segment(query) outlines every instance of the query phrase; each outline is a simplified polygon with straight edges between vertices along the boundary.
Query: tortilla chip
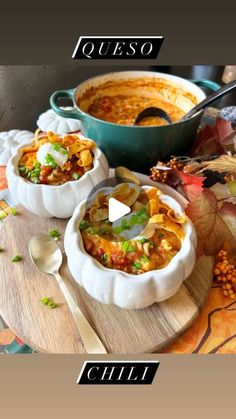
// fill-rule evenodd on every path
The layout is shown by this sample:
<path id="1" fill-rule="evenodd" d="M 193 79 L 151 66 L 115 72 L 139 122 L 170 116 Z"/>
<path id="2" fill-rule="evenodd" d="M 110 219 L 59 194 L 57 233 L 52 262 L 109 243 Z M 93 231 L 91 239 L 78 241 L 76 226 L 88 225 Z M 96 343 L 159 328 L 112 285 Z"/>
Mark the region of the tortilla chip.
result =
<path id="1" fill-rule="evenodd" d="M 91 164 L 93 160 L 90 150 L 86 149 L 84 150 L 82 150 L 80 154 L 80 158 L 77 163 L 80 167 L 88 166 L 91 165 Z"/>
<path id="2" fill-rule="evenodd" d="M 51 142 L 61 142 L 61 138 L 56 134 L 50 131 L 47 132 L 47 137 L 50 143 Z"/>
<path id="3" fill-rule="evenodd" d="M 153 189 L 148 190 L 146 193 L 149 199 L 149 200 L 154 199 L 158 198 L 156 197 L 162 194 L 160 190 L 156 188 L 151 188 Z"/>
<path id="4" fill-rule="evenodd" d="M 95 203 L 98 208 L 102 207 L 103 206 L 105 205 L 103 204 L 107 205 L 106 197 L 102 191 L 101 193 L 97 194 L 96 198 L 95 199 Z"/>
<path id="5" fill-rule="evenodd" d="M 155 214 L 157 215 L 153 215 L 150 219 L 149 222 L 152 223 L 157 223 L 157 224 L 165 222 L 164 221 L 164 219 L 165 215 L 163 214 Z"/>
<path id="6" fill-rule="evenodd" d="M 129 185 L 128 183 L 123 183 L 116 186 L 113 193 L 112 191 L 111 197 L 118 200 L 119 201 L 130 207 L 133 205 L 139 196 L 140 192 L 140 187 L 136 184 Z"/>
<path id="7" fill-rule="evenodd" d="M 178 238 L 178 239 L 182 240 L 184 237 L 184 231 L 182 227 L 172 221 L 164 214 L 157 214 L 152 217 L 150 221 L 152 222 L 156 222 L 158 228 L 162 228 L 165 230 L 170 231 L 175 234 Z M 163 216 L 163 221 L 154 221 L 155 217 L 159 217 L 157 216 Z M 161 218 L 156 218 L 156 220 L 161 220 Z"/>
<path id="8" fill-rule="evenodd" d="M 108 208 L 98 208 L 94 206 L 94 207 L 91 208 L 89 212 L 90 221 L 92 222 L 96 222 L 108 219 Z"/>
<path id="9" fill-rule="evenodd" d="M 181 216 L 177 216 L 174 211 L 173 209 L 169 209 L 167 213 L 167 215 L 171 221 L 176 222 L 174 223 L 182 224 L 186 221 L 186 217 L 185 213 L 181 213 L 183 214 Z"/>
<path id="10" fill-rule="evenodd" d="M 150 199 L 147 205 L 147 206 L 149 213 L 150 217 L 151 217 L 156 214 L 158 214 L 160 207 L 160 203 L 159 199 Z"/>

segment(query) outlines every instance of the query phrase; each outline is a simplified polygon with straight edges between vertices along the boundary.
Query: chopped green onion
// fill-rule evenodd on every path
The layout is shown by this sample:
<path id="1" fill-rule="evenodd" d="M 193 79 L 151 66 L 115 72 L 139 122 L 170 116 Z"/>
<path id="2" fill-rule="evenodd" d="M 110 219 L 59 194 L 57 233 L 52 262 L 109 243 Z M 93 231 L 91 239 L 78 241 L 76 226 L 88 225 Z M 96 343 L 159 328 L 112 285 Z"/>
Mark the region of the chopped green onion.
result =
<path id="1" fill-rule="evenodd" d="M 123 253 L 126 254 L 126 252 L 135 252 L 135 249 L 129 241 L 125 241 L 120 243 Z"/>
<path id="2" fill-rule="evenodd" d="M 21 174 L 23 174 L 27 172 L 27 170 L 25 166 L 24 165 L 20 165 L 19 167 L 18 165 L 18 169 Z"/>
<path id="3" fill-rule="evenodd" d="M 96 229 L 93 227 L 90 226 L 85 229 L 87 234 L 94 235 L 96 234 Z"/>
<path id="4" fill-rule="evenodd" d="M 40 303 L 46 305 L 49 303 L 50 299 L 49 297 L 45 297 L 40 299 Z"/>
<path id="5" fill-rule="evenodd" d="M 90 227 L 89 223 L 85 220 L 83 218 L 79 224 L 79 228 L 81 231 L 86 230 Z"/>
<path id="6" fill-rule="evenodd" d="M 39 177 L 41 172 L 41 166 L 40 162 L 36 160 L 35 162 L 34 169 L 33 169 L 27 173 L 27 177 L 30 178 L 30 179 L 32 182 L 37 184 L 40 183 Z"/>
<path id="7" fill-rule="evenodd" d="M 149 262 L 149 260 L 147 256 L 146 255 L 142 255 L 141 257 L 141 261 L 145 264 L 145 263 Z"/>
<path id="8" fill-rule="evenodd" d="M 49 302 L 47 305 L 50 309 L 56 308 L 57 306 L 57 304 L 52 300 L 50 301 Z"/>
<path id="9" fill-rule="evenodd" d="M 45 157 L 46 166 L 47 165 L 51 167 L 51 168 L 56 169 L 58 165 L 57 165 L 56 161 L 50 153 L 47 153 Z"/>
<path id="10" fill-rule="evenodd" d="M 106 226 L 98 227 L 91 227 L 91 226 L 87 228 L 86 231 L 87 234 L 96 235 L 101 235 L 105 234 L 109 231 Z"/>
<path id="11" fill-rule="evenodd" d="M 53 148 L 54 150 L 63 154 L 66 155 L 68 154 L 68 152 L 61 144 L 57 143 L 53 143 Z"/>
<path id="12" fill-rule="evenodd" d="M 48 297 L 45 297 L 40 299 L 40 303 L 50 308 L 51 309 L 58 307 L 58 303 L 57 305 L 54 300 L 52 298 Z"/>
<path id="13" fill-rule="evenodd" d="M 140 241 L 142 245 L 143 244 L 147 242 L 149 242 L 149 239 L 143 237 Z"/>
<path id="14" fill-rule="evenodd" d="M 137 270 L 141 268 L 141 263 L 137 262 L 134 262 L 133 267 L 134 269 L 138 269 Z"/>
<path id="15" fill-rule="evenodd" d="M 124 254 L 126 254 L 126 253 L 128 250 L 129 246 L 129 242 L 127 241 L 123 241 L 125 242 L 121 242 L 120 245 Z"/>
<path id="16" fill-rule="evenodd" d="M 107 253 L 103 253 L 101 257 L 101 260 L 106 262 L 108 258 L 108 254 Z"/>
<path id="17" fill-rule="evenodd" d="M 108 226 L 94 227 L 91 226 L 87 221 L 83 219 L 79 224 L 79 229 L 82 231 L 86 231 L 87 234 L 96 235 L 101 235 L 105 234 L 109 232 L 109 230 Z"/>
<path id="18" fill-rule="evenodd" d="M 1 246 L 0 249 L 0 253 L 4 252 L 4 250 Z"/>
<path id="19" fill-rule="evenodd" d="M 16 209 L 17 208 L 12 208 L 11 211 L 13 216 L 16 216 L 18 213 Z"/>
<path id="20" fill-rule="evenodd" d="M 31 182 L 35 184 L 40 184 L 40 181 L 39 177 L 33 177 L 32 179 L 31 177 Z"/>
<path id="21" fill-rule="evenodd" d="M 50 237 L 56 239 L 54 238 L 59 238 L 60 237 L 60 233 L 55 229 L 51 229 L 49 232 L 49 235 Z"/>
<path id="22" fill-rule="evenodd" d="M 138 224 L 144 224 L 148 219 L 149 217 L 146 208 L 142 208 L 134 215 L 132 215 L 130 219 L 123 219 L 120 226 L 112 228 L 115 234 L 119 234 L 123 232 L 125 230 L 129 230 L 133 227 Z"/>
<path id="23" fill-rule="evenodd" d="M 22 256 L 18 255 L 15 255 L 15 256 L 11 258 L 11 262 L 18 262 L 22 260 Z"/>
<path id="24" fill-rule="evenodd" d="M 82 176 L 80 175 L 79 174 L 75 172 L 75 173 L 72 174 L 73 179 L 77 180 Z"/>
<path id="25" fill-rule="evenodd" d="M 159 238 L 165 237 L 163 236 L 165 235 L 161 232 L 160 234 L 159 232 Z"/>

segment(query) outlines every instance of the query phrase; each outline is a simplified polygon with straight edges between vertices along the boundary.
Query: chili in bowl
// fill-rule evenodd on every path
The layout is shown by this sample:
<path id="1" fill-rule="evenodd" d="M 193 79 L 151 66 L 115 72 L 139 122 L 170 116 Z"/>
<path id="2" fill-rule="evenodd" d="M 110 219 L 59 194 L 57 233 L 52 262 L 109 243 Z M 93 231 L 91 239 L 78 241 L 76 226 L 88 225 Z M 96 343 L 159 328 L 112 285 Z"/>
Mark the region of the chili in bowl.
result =
<path id="1" fill-rule="evenodd" d="M 87 209 L 84 202 L 77 207 L 67 226 L 65 236 L 65 248 L 68 259 L 69 268 L 76 281 L 86 289 L 88 293 L 101 302 L 107 304 L 114 304 L 127 309 L 143 308 L 157 302 L 165 300 L 177 292 L 182 283 L 192 272 L 195 262 L 196 233 L 192 224 L 177 201 L 170 196 L 164 194 L 156 188 L 145 186 L 141 188 L 145 191 L 128 196 L 132 187 L 128 184 L 120 184 L 115 189 L 108 188 L 107 192 L 99 192 L 91 206 Z M 126 205 L 131 196 L 133 196 L 133 203 L 131 199 L 131 213 L 112 223 L 108 220 L 108 204 L 109 198 L 114 197 Z M 143 230 L 136 235 L 134 234 L 136 227 L 143 223 Z"/>
<path id="2" fill-rule="evenodd" d="M 41 132 L 37 129 L 34 140 L 27 146 L 20 148 L 15 156 L 11 158 L 7 166 L 7 178 L 10 191 L 15 195 L 20 203 L 31 212 L 40 216 L 49 217 L 67 218 L 71 216 L 78 203 L 85 199 L 93 187 L 94 183 L 94 179 L 101 181 L 107 178 L 109 171 L 108 163 L 105 156 L 97 146 L 95 142 L 78 134 L 69 134 L 62 136 L 57 135 L 52 132 Z"/>
<path id="3" fill-rule="evenodd" d="M 58 186 L 70 181 L 75 181 L 80 179 L 85 173 L 93 168 L 94 155 L 93 150 L 95 145 L 92 140 L 81 138 L 77 135 L 66 135 L 62 138 L 51 132 L 39 135 L 39 132 L 36 132 L 35 139 L 32 145 L 21 149 L 21 156 L 18 165 L 19 174 L 30 182 L 37 184 L 44 184 Z"/>

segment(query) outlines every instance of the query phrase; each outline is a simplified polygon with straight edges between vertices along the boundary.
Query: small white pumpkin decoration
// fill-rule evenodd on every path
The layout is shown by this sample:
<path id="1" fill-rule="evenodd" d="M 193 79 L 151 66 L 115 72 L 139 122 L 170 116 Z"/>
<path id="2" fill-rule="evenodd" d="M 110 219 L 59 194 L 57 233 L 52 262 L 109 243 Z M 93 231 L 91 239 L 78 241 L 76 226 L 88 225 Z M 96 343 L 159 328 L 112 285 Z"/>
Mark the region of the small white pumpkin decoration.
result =
<path id="1" fill-rule="evenodd" d="M 78 228 L 79 223 L 83 219 L 86 209 L 86 202 L 84 201 L 77 206 L 72 217 L 68 223 L 66 229 L 64 242 L 65 250 L 67 255 L 69 270 L 74 278 L 92 297 L 105 304 L 113 304 L 125 309 L 137 309 L 149 306 L 156 302 L 160 302 L 169 298 L 177 292 L 183 282 L 191 273 L 194 267 L 196 256 L 195 251 L 197 239 L 195 229 L 190 219 L 187 219 L 183 226 L 185 234 L 180 251 L 176 254 L 167 266 L 161 269 L 149 271 L 139 275 L 134 275 L 115 269 L 108 269 L 102 265 L 85 251 L 81 234 Z M 168 195 L 162 195 L 163 200 L 180 215 L 183 211 L 180 205 L 175 199 Z M 143 189 L 150 189 L 150 186 L 142 186 Z"/>
<path id="2" fill-rule="evenodd" d="M 19 146 L 23 146 L 29 143 L 32 138 L 34 138 L 34 133 L 24 130 L 19 130 L 15 129 L 15 130 L 0 132 L 0 165 L 5 165 L 7 164 L 9 159 L 16 153 Z"/>
<path id="3" fill-rule="evenodd" d="M 87 197 L 95 185 L 108 177 L 109 171 L 109 166 L 106 158 L 95 142 L 94 143 L 94 165 L 92 169 L 87 171 L 81 178 L 75 181 L 69 181 L 61 185 L 56 186 L 41 184 L 34 184 L 19 175 L 18 164 L 21 155 L 19 149 L 17 154 L 10 159 L 7 165 L 6 173 L 9 189 L 10 191 L 23 206 L 31 212 L 42 217 L 48 217 L 67 218 L 71 216 L 74 210 L 79 203 Z"/>
<path id="4" fill-rule="evenodd" d="M 57 134 L 61 135 L 79 131 L 81 127 L 80 121 L 75 119 L 69 118 L 65 118 L 58 115 L 51 109 L 50 109 L 40 115 L 37 121 L 37 126 L 43 131 L 51 131 Z M 74 109 L 71 107 L 61 107 L 61 109 L 69 110 Z"/>

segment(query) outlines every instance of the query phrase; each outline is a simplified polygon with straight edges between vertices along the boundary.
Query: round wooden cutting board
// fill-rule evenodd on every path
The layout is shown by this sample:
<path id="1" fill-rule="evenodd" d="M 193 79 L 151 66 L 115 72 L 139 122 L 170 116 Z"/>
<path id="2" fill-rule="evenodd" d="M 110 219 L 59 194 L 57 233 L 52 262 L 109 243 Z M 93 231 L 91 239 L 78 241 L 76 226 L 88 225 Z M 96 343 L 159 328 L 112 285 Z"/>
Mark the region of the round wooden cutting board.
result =
<path id="1" fill-rule="evenodd" d="M 14 333 L 26 343 L 38 351 L 56 353 L 79 353 L 84 352 L 80 337 L 66 303 L 53 277 L 49 275 L 42 274 L 31 262 L 28 251 L 29 241 L 33 234 L 46 233 L 53 228 L 57 229 L 62 235 L 60 246 L 63 242 L 63 234 L 67 221 L 55 219 L 45 219 L 32 215 L 23 208 L 19 208 L 19 216 L 10 215 L 0 230 L 1 234 L 0 245 L 6 250 L 0 254 L 0 314 Z M 211 284 L 213 264 L 212 258 L 203 256 L 199 259 L 192 274 L 184 283 L 178 293 L 168 300 L 145 309 L 137 310 L 123 310 L 117 307 L 104 305 L 98 302 L 88 295 L 85 290 L 74 282 L 68 270 L 65 261 L 61 271 L 83 312 L 104 343 L 109 353 L 147 353 L 160 351 L 164 347 L 179 336 L 193 321 L 197 316 L 201 307 L 205 301 Z M 59 304 L 58 308 L 52 310 L 40 304 L 40 298 L 51 296 Z M 9 260 L 17 254 L 23 255 L 23 260 L 15 264 Z"/>
<path id="2" fill-rule="evenodd" d="M 41 218 L 26 211 L 23 207 L 18 207 L 19 215 L 15 216 L 11 215 L 7 218 L 0 230 L 0 246 L 6 250 L 0 253 L 0 314 L 14 333 L 35 350 L 48 353 L 83 353 L 84 349 L 72 316 L 56 282 L 52 276 L 41 273 L 31 262 L 28 250 L 29 241 L 34 234 L 46 233 L 55 228 L 61 233 L 60 247 L 63 248 L 63 237 L 67 221 L 54 218 L 50 219 Z M 208 295 L 212 281 L 213 261 L 211 257 L 202 256 L 197 262 L 193 273 L 184 283 L 176 294 L 165 302 L 155 304 L 145 309 L 137 310 L 124 310 L 114 306 L 103 305 L 90 297 L 84 289 L 75 283 L 67 267 L 65 257 L 61 272 L 84 314 L 103 342 L 109 353 L 145 353 L 158 352 L 175 339 L 195 320 Z M 52 297 L 60 306 L 55 309 L 50 309 L 40 304 L 40 299 L 44 297 Z M 183 197 L 165 185 L 161 185 L 160 189 L 176 198 L 184 206 L 185 202 Z M 143 184 L 158 185 L 143 175 L 138 175 Z M 17 254 L 23 257 L 22 261 L 14 263 L 10 259 Z"/>

